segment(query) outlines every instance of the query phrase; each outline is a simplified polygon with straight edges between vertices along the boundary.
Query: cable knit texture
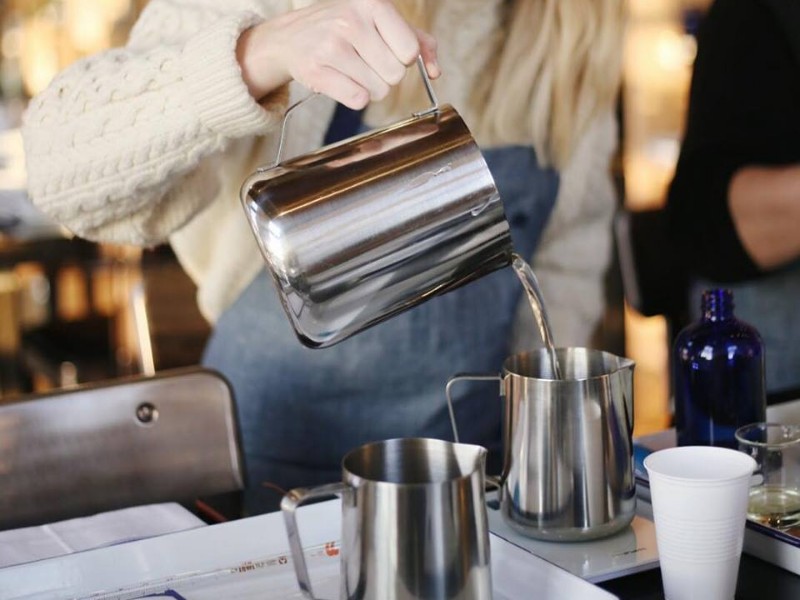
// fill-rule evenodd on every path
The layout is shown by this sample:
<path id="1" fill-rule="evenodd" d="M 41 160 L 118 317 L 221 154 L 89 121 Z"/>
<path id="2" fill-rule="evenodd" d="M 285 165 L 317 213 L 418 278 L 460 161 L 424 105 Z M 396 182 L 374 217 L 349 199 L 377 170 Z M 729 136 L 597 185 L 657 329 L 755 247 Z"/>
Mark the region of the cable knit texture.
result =
<path id="1" fill-rule="evenodd" d="M 169 240 L 186 271 L 198 283 L 198 303 L 211 322 L 229 305 L 264 265 L 239 203 L 240 185 L 251 171 L 274 160 L 277 132 L 286 104 L 309 93 L 295 83 L 256 103 L 247 93 L 234 52 L 239 33 L 269 16 L 311 3 L 307 0 L 149 0 L 126 45 L 77 62 L 57 76 L 48 88 L 30 102 L 23 124 L 30 198 L 44 211 L 78 235 L 98 241 L 152 245 Z M 609 163 L 616 139 L 612 115 L 599 119 L 562 175 L 558 201 L 534 262 L 559 344 L 586 344 L 603 310 L 602 280 L 610 258 L 610 222 L 615 197 L 609 175 Z M 434 25 L 444 76 L 435 84 L 440 100 L 453 104 L 469 124 L 473 117 L 468 99 L 486 63 L 489 45 L 479 43 L 499 29 L 500 0 L 441 0 Z M 290 124 L 284 157 L 296 155 L 320 146 L 335 103 L 320 96 L 304 106 Z M 365 120 L 375 126 L 407 116 L 385 113 L 378 104 L 370 108 Z M 533 334 L 521 343 L 534 345 Z"/>
<path id="2" fill-rule="evenodd" d="M 234 52 L 239 33 L 259 20 L 255 13 L 243 11 L 215 20 L 198 14 L 178 2 L 168 4 L 173 12 L 165 15 L 165 8 L 153 2 L 153 15 L 146 10 L 129 46 L 80 61 L 59 75 L 45 92 L 34 100 L 26 114 L 24 129 L 30 195 L 44 211 L 84 237 L 150 245 L 162 241 L 213 199 L 214 185 L 205 171 L 191 171 L 202 158 L 224 148 L 229 139 L 266 131 L 281 113 L 278 105 L 272 112 L 250 99 L 240 76 Z M 161 41 L 151 35 L 148 25 L 164 24 L 165 34 Z M 137 31 L 148 34 L 153 47 L 145 47 L 136 40 Z M 181 33 L 188 35 L 184 44 L 179 42 Z M 190 34 L 191 25 L 202 28 Z"/>

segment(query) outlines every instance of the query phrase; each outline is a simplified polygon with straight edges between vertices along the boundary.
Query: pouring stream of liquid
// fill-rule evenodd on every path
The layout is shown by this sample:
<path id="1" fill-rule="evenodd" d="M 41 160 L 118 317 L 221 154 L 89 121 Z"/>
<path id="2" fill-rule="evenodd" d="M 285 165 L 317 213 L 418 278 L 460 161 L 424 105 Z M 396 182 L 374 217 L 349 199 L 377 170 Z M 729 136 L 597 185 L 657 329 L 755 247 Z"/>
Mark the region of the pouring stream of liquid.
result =
<path id="1" fill-rule="evenodd" d="M 555 349 L 552 333 L 547 316 L 543 299 L 539 285 L 535 275 L 528 263 L 515 253 L 512 256 L 512 266 L 522 284 L 528 298 L 542 339 L 550 357 L 553 379 L 562 379 L 561 371 Z"/>

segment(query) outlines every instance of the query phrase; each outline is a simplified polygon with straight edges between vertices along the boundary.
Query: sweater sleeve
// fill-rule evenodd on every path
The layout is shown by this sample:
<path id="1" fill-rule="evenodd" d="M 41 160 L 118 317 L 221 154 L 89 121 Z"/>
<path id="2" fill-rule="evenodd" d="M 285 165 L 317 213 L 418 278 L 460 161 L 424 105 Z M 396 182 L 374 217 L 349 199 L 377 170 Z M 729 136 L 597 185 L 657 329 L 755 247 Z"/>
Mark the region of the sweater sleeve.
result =
<path id="1" fill-rule="evenodd" d="M 790 47 L 772 13 L 758 0 L 727 0 L 714 3 L 701 27 L 690 95 L 686 130 L 675 175 L 668 194 L 667 213 L 671 232 L 686 260 L 687 265 L 695 274 L 722 282 L 733 282 L 758 276 L 760 271 L 742 244 L 729 210 L 728 195 L 731 179 L 744 166 L 784 165 L 800 161 L 800 112 L 797 108 L 800 97 L 800 78 Z"/>
<path id="2" fill-rule="evenodd" d="M 259 104 L 247 93 L 234 52 L 239 34 L 262 19 L 245 1 L 213 2 L 206 0 L 152 0 L 142 13 L 125 47 L 113 49 L 76 62 L 56 77 L 48 88 L 30 102 L 23 121 L 29 197 L 39 208 L 80 236 L 96 240 L 149 245 L 162 242 L 212 201 L 218 188 L 213 160 L 206 160 L 235 139 L 266 132 L 280 120 L 286 92 L 281 89 Z"/>

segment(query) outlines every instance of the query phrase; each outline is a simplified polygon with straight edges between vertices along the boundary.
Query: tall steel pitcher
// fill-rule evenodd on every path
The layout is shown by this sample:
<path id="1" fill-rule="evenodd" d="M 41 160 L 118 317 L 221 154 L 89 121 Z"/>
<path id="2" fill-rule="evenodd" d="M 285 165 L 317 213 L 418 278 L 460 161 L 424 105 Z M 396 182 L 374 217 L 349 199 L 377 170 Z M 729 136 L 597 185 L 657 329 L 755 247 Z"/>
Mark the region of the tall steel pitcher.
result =
<path id="1" fill-rule="evenodd" d="M 499 380 L 501 395 L 505 397 L 504 470 L 501 480 L 501 509 L 506 522 L 515 530 L 530 537 L 555 541 L 580 541 L 612 535 L 629 524 L 635 514 L 635 488 L 632 439 L 633 421 L 633 360 L 597 350 L 573 347 L 556 350 L 562 373 L 562 379 L 553 379 L 550 358 L 546 349 L 513 355 L 507 358 L 499 375 L 456 375 L 448 382 L 446 392 L 455 434 L 458 440 L 452 397 L 452 385 L 463 380 Z"/>
<path id="2" fill-rule="evenodd" d="M 334 493 L 342 493 L 342 554 L 340 596 L 341 600 L 486 600 L 492 595 L 489 533 L 485 502 L 484 473 L 486 451 L 483 447 L 424 438 L 402 438 L 371 443 L 352 450 L 342 461 L 342 481 L 313 488 L 292 490 L 283 499 L 282 508 L 299 585 L 306 598 L 315 598 L 302 550 L 295 510 L 305 501 Z"/>
<path id="3" fill-rule="evenodd" d="M 418 61 L 433 106 L 411 118 L 282 162 L 279 149 L 275 166 L 258 170 L 246 180 L 240 192 L 246 215 L 274 280 L 283 305 L 300 341 L 310 347 L 327 347 L 436 295 L 453 289 L 511 263 L 511 236 L 496 186 L 485 161 L 467 126 L 452 106 L 438 105 L 423 65 Z"/>

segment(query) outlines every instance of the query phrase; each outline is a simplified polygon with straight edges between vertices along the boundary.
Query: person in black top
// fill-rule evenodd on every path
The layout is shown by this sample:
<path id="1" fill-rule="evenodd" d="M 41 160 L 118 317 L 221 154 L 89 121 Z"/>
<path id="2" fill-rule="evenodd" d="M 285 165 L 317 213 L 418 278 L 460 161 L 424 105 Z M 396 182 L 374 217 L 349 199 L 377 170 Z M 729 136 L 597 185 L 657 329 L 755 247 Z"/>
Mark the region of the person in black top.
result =
<path id="1" fill-rule="evenodd" d="M 784 0 L 715 0 L 701 26 L 690 94 L 686 130 L 674 178 L 669 190 L 666 211 L 670 231 L 691 278 L 689 307 L 699 311 L 700 290 L 712 286 L 724 285 L 733 289 L 737 314 L 757 328 L 764 338 L 767 361 L 766 383 L 769 392 L 800 387 L 800 4 Z"/>

